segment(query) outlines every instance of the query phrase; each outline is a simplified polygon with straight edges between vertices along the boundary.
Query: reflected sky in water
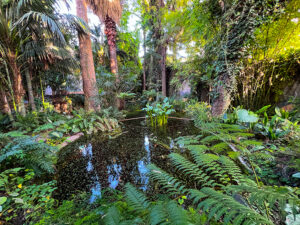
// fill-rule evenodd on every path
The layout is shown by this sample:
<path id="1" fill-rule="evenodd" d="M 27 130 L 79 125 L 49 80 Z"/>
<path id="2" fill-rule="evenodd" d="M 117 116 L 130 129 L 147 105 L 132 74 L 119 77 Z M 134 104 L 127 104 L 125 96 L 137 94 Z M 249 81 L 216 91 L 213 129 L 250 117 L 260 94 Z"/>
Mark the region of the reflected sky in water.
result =
<path id="1" fill-rule="evenodd" d="M 162 167 L 167 166 L 166 158 L 170 151 L 155 143 L 153 140 L 158 140 L 170 146 L 171 150 L 174 146 L 174 138 L 185 134 L 190 135 L 192 132 L 191 125 L 183 121 L 169 122 L 168 128 L 161 132 L 151 129 L 140 123 L 143 121 L 134 121 L 123 126 L 123 134 L 113 138 L 102 138 L 95 136 L 88 139 L 83 139 L 64 148 L 60 153 L 58 164 L 58 189 L 59 195 L 63 199 L 67 198 L 71 195 L 80 192 L 91 192 L 90 203 L 94 202 L 97 198 L 101 198 L 101 190 L 105 188 L 122 189 L 123 185 L 129 182 L 134 184 L 144 191 L 150 188 L 147 165 L 154 163 Z"/>

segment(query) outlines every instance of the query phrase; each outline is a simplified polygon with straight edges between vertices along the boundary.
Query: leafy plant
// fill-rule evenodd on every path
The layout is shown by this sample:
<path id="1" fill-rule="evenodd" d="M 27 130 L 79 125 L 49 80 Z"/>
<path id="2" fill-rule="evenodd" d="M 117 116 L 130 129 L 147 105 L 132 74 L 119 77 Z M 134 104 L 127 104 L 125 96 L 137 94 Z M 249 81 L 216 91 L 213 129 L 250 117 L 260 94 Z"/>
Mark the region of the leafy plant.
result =
<path id="1" fill-rule="evenodd" d="M 157 182 L 159 186 L 165 190 L 171 196 L 188 196 L 188 200 L 191 200 L 194 206 L 201 209 L 208 215 L 208 219 L 214 218 L 216 220 L 222 219 L 222 224 L 273 224 L 277 214 L 281 215 L 283 220 L 285 215 L 284 209 L 286 204 L 291 205 L 295 211 L 300 201 L 298 197 L 298 190 L 287 187 L 275 187 L 258 184 L 246 178 L 242 173 L 239 167 L 235 162 L 224 156 L 220 156 L 213 154 L 208 154 L 210 148 L 198 148 L 190 146 L 187 156 L 183 156 L 177 153 L 172 153 L 169 157 L 171 165 L 167 172 L 154 165 L 149 166 L 151 179 Z M 280 207 L 281 212 L 278 212 L 278 204 Z"/>
<path id="2" fill-rule="evenodd" d="M 170 114 L 176 110 L 173 109 L 173 106 L 169 104 L 168 98 L 165 98 L 162 103 L 158 102 L 156 102 L 153 104 L 152 105 L 148 104 L 147 103 L 146 108 L 141 109 L 147 112 L 147 116 L 150 120 L 151 126 L 162 126 L 168 123 L 167 122 L 167 121 Z"/>
<path id="3" fill-rule="evenodd" d="M 17 224 L 22 224 L 31 220 L 31 218 L 38 214 L 40 214 L 54 205 L 55 201 L 51 196 L 53 192 L 56 189 L 55 184 L 55 180 L 50 182 L 41 184 L 34 184 L 33 179 L 35 175 L 33 171 L 28 169 L 18 168 L 6 170 L 0 174 L 0 190 L 3 195 L 0 199 L 0 214 L 3 219 L 8 223 Z"/>
<path id="4" fill-rule="evenodd" d="M 36 174 L 40 175 L 44 173 L 53 173 L 54 171 L 53 161 L 54 155 L 56 148 L 48 145 L 45 143 L 36 141 L 37 137 L 31 137 L 24 135 L 21 133 L 18 135 L 12 135 L 12 133 L 8 133 L 1 136 L 0 135 L 0 139 L 5 140 L 6 138 L 6 144 L 0 151 L 0 157 L 1 169 L 9 167 L 24 167 L 29 169 L 33 169 Z"/>
<path id="5" fill-rule="evenodd" d="M 57 127 L 57 131 L 65 133 L 70 132 L 75 133 L 82 132 L 85 134 L 90 134 L 98 132 L 99 130 L 103 132 L 107 131 L 111 131 L 119 128 L 118 121 L 115 119 L 101 117 L 95 113 L 91 112 L 87 112 L 82 109 L 77 112 L 73 111 L 74 118 L 70 119 L 67 123 L 63 124 L 58 128 Z"/>

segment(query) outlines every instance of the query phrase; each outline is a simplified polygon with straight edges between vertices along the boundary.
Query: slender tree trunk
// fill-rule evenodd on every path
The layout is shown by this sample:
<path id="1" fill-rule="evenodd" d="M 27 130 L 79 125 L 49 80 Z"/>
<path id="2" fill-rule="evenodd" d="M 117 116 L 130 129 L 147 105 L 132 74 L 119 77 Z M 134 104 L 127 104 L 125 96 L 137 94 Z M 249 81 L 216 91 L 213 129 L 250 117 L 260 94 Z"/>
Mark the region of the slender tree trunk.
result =
<path id="1" fill-rule="evenodd" d="M 150 2 L 150 6 L 155 9 L 150 11 L 152 18 L 150 21 L 152 26 L 153 32 L 154 46 L 155 52 L 159 55 L 159 59 L 155 61 L 159 66 L 158 65 L 158 69 L 157 80 L 161 79 L 161 86 L 162 94 L 163 96 L 167 96 L 166 73 L 166 40 L 164 40 L 164 33 L 161 22 L 162 18 L 162 14 L 161 9 L 165 7 L 164 1 L 162 0 L 151 0 Z"/>
<path id="2" fill-rule="evenodd" d="M 21 74 L 20 69 L 17 64 L 17 57 L 15 52 L 14 51 L 10 51 L 8 55 L 8 58 L 13 77 L 13 83 L 12 81 L 13 90 L 15 98 L 15 102 L 17 107 L 18 112 L 19 112 L 23 115 L 25 115 L 26 114 L 23 100 L 23 97 L 25 93 L 22 82 L 22 78 Z"/>
<path id="3" fill-rule="evenodd" d="M 167 97 L 167 87 L 166 70 L 166 49 L 168 49 L 164 46 L 161 46 L 161 58 L 160 63 L 161 71 L 162 87 L 162 92 L 163 96 Z"/>
<path id="4" fill-rule="evenodd" d="M 80 63 L 83 83 L 83 89 L 85 97 L 85 106 L 86 110 L 92 110 L 92 111 L 100 109 L 100 105 L 97 99 L 98 93 L 97 85 L 96 80 L 94 64 L 92 50 L 92 45 L 91 40 L 89 34 L 78 34 L 79 38 Z M 87 5 L 85 0 L 76 0 L 77 16 L 84 20 L 88 24 L 87 11 Z"/>
<path id="5" fill-rule="evenodd" d="M 9 105 L 5 91 L 1 88 L 0 89 L 0 95 L 1 99 L 0 100 L 1 104 L 1 108 L 2 112 L 6 114 L 11 115 L 11 109 Z"/>
<path id="6" fill-rule="evenodd" d="M 27 86 L 28 92 L 29 103 L 31 108 L 31 110 L 35 111 L 36 109 L 35 103 L 34 102 L 34 98 L 32 86 L 31 78 L 30 74 L 29 69 L 26 69 L 25 73 L 26 77 Z"/>
<path id="7" fill-rule="evenodd" d="M 145 92 L 146 88 L 146 81 L 147 83 L 146 78 L 146 31 L 144 26 L 143 28 L 143 48 L 144 52 L 143 63 L 143 89 Z"/>
<path id="8" fill-rule="evenodd" d="M 115 75 L 116 79 L 117 95 L 120 93 L 120 78 L 118 72 L 117 53 L 116 41 L 117 31 L 116 23 L 112 18 L 107 15 L 104 22 L 105 24 L 105 34 L 107 38 L 108 42 L 110 59 L 110 63 L 111 73 Z M 124 100 L 117 98 L 116 100 L 116 104 L 119 109 L 121 109 L 123 104 L 124 104 Z"/>

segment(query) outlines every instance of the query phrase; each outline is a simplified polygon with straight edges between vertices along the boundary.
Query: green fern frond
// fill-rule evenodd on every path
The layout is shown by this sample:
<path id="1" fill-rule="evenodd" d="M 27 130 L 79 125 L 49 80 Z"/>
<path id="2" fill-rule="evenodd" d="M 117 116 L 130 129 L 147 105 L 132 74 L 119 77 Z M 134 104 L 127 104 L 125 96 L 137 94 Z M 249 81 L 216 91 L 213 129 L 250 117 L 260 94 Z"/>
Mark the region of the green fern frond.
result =
<path id="1" fill-rule="evenodd" d="M 223 224 L 228 224 L 230 223 L 238 225 L 239 224 L 274 224 L 266 218 L 262 216 L 255 211 L 240 203 L 230 196 L 221 193 L 214 190 L 210 188 L 203 188 L 199 191 L 195 190 L 189 190 L 190 195 L 193 200 L 195 205 L 199 208 L 209 213 L 210 220 L 213 216 L 217 220 L 223 218 Z"/>
<path id="2" fill-rule="evenodd" d="M 157 181 L 159 185 L 160 185 L 170 194 L 179 194 L 184 193 L 186 192 L 186 188 L 184 184 L 176 178 L 162 170 L 156 166 L 152 164 L 151 163 L 148 167 L 148 168 L 150 171 L 150 178 L 155 181 Z"/>
<path id="3" fill-rule="evenodd" d="M 201 169 L 205 171 L 210 177 L 213 177 L 221 183 L 226 185 L 230 179 L 226 173 L 218 163 L 217 161 L 219 160 L 219 156 L 212 154 L 201 154 L 195 151 L 191 151 L 191 154 L 193 159 L 197 164 L 197 165 L 201 167 Z"/>
<path id="4" fill-rule="evenodd" d="M 209 148 L 205 145 L 186 145 L 188 146 L 184 146 L 189 150 L 199 151 L 197 152 L 201 153 L 205 153 L 204 152 L 209 150 Z"/>
<path id="5" fill-rule="evenodd" d="M 184 225 L 188 224 L 188 221 L 186 213 L 175 201 L 171 201 L 166 204 L 166 209 L 165 207 L 168 216 L 168 220 L 170 225 Z"/>
<path id="6" fill-rule="evenodd" d="M 251 155 L 252 160 L 253 158 L 257 159 L 268 160 L 274 160 L 275 157 L 267 153 L 259 152 L 253 152 Z"/>
<path id="7" fill-rule="evenodd" d="M 239 125 L 238 125 L 222 124 L 222 132 L 227 133 L 243 132 L 245 132 L 245 129 L 240 127 Z M 230 126 L 227 126 L 228 125 Z"/>
<path id="8" fill-rule="evenodd" d="M 121 217 L 119 210 L 114 206 L 110 207 L 112 208 L 109 208 L 107 213 L 104 218 L 104 221 L 106 225 L 120 225 Z"/>
<path id="9" fill-rule="evenodd" d="M 201 140 L 200 142 L 204 144 L 206 144 L 218 141 L 221 139 L 217 136 L 215 135 L 211 135 L 209 136 L 208 136 L 202 139 Z"/>
<path id="10" fill-rule="evenodd" d="M 126 190 L 125 195 L 126 200 L 129 205 L 133 207 L 136 211 L 141 211 L 139 212 L 146 210 L 150 205 L 145 195 L 140 192 L 134 187 L 130 184 L 128 182 L 125 187 Z"/>
<path id="11" fill-rule="evenodd" d="M 176 153 L 173 153 L 169 155 L 170 160 L 176 169 L 182 173 L 186 176 L 187 176 L 187 180 L 189 180 L 193 181 L 199 185 L 203 186 L 212 186 L 212 187 L 216 185 L 216 181 L 209 176 L 203 171 L 199 169 L 199 167 L 182 156 Z"/>
<path id="12" fill-rule="evenodd" d="M 165 203 L 165 202 L 159 203 L 151 208 L 149 221 L 151 225 L 165 224 L 166 225 L 185 225 L 189 224 L 187 216 L 185 210 L 181 207 L 174 201 L 170 201 Z"/>
<path id="13" fill-rule="evenodd" d="M 244 145 L 251 146 L 262 146 L 263 144 L 263 142 L 255 140 L 250 140 L 246 139 L 248 140 L 242 140 L 242 142 Z"/>
<path id="14" fill-rule="evenodd" d="M 221 166 L 230 176 L 232 180 L 238 183 L 245 181 L 244 177 L 243 177 L 241 169 L 237 166 L 235 162 L 232 161 L 232 160 L 225 156 L 220 156 L 219 161 L 221 165 Z"/>
<path id="15" fill-rule="evenodd" d="M 230 149 L 227 143 L 223 142 L 216 144 L 210 147 L 211 150 L 218 153 L 225 151 L 230 150 Z"/>
<path id="16" fill-rule="evenodd" d="M 46 124 L 45 124 L 41 126 L 40 126 L 33 131 L 33 133 L 39 133 L 39 132 L 47 130 L 53 129 L 56 127 L 52 124 L 54 123 L 48 123 Z"/>
<path id="17" fill-rule="evenodd" d="M 229 134 L 232 135 L 232 136 L 241 138 L 242 137 L 247 138 L 245 137 L 249 138 L 247 137 L 253 137 L 256 135 L 252 133 L 239 132 L 235 132 L 237 133 L 233 133 Z"/>
<path id="18" fill-rule="evenodd" d="M 283 210 L 288 202 L 291 206 L 299 206 L 300 204 L 300 200 L 297 195 L 293 192 L 293 189 L 289 187 L 285 187 L 267 186 L 259 187 L 252 185 L 247 185 L 243 184 L 241 185 L 234 185 L 226 187 L 227 192 L 234 193 L 238 193 L 243 194 L 247 193 L 249 202 L 252 204 L 254 204 L 258 207 L 263 208 L 265 207 L 265 202 L 267 202 L 268 203 L 270 208 L 278 209 L 278 207 L 274 205 L 277 202 Z"/>

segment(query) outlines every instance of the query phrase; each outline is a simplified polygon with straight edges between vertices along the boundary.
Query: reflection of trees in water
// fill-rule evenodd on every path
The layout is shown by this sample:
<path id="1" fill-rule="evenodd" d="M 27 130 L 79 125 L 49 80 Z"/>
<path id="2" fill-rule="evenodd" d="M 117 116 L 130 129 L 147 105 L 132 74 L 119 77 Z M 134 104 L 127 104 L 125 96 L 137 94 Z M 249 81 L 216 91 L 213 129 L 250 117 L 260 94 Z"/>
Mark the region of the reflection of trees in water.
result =
<path id="1" fill-rule="evenodd" d="M 111 187 L 120 189 L 125 183 L 130 182 L 135 184 L 145 191 L 148 187 L 149 183 L 146 166 L 151 162 L 157 164 L 163 168 L 167 166 L 166 157 L 161 157 L 168 154 L 167 150 L 154 143 L 150 143 L 150 136 L 156 136 L 158 140 L 167 143 L 175 137 L 192 134 L 189 127 L 180 127 L 179 122 L 174 125 L 170 122 L 166 132 L 156 131 L 140 126 L 126 127 L 127 134 L 125 133 L 115 139 L 100 140 L 100 138 L 94 137 L 91 144 L 86 144 L 79 147 L 75 144 L 69 145 L 73 147 L 70 152 L 60 159 L 58 165 L 59 169 L 58 176 L 58 183 L 61 196 L 65 196 L 76 191 L 91 191 L 92 195 L 91 202 L 93 198 L 100 195 L 101 188 Z"/>

